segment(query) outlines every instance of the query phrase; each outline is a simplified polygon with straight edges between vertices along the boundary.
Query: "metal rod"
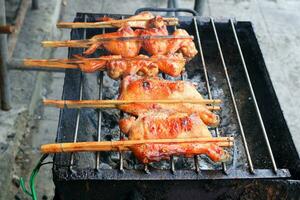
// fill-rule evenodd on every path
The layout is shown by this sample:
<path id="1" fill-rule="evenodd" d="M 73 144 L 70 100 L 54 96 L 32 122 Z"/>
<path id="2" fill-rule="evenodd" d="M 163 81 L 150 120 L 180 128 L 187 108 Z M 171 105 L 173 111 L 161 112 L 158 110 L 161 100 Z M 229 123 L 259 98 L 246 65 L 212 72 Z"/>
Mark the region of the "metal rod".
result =
<path id="1" fill-rule="evenodd" d="M 175 162 L 174 157 L 172 154 L 170 161 L 171 167 L 170 171 L 171 169 L 172 174 L 175 174 L 176 169 L 175 168 Z"/>
<path id="2" fill-rule="evenodd" d="M 149 167 L 148 169 L 148 164 L 144 164 L 144 171 L 146 174 L 150 174 Z"/>
<path id="3" fill-rule="evenodd" d="M 101 133 L 102 117 L 102 113 L 100 108 L 98 111 L 98 123 L 97 136 L 97 140 L 98 142 L 101 141 Z M 99 99 L 100 101 L 103 97 L 103 72 L 100 72 L 98 77 L 99 91 Z M 99 169 L 100 159 L 100 152 L 97 152 L 96 157 L 96 167 L 97 171 Z"/>
<path id="4" fill-rule="evenodd" d="M 98 122 L 97 137 L 97 141 L 101 141 L 101 133 L 102 117 L 102 113 L 101 109 L 98 109 Z M 103 75 L 104 75 L 102 71 L 99 74 L 97 84 L 98 82 L 99 88 L 99 100 L 102 100 L 103 98 Z M 96 157 L 96 169 L 99 170 L 100 160 L 100 152 L 97 152 Z M 105 32 L 105 28 L 103 28 L 102 31 L 103 35 Z"/>
<path id="5" fill-rule="evenodd" d="M 194 5 L 194 10 L 198 12 L 200 16 L 203 15 L 204 8 L 205 0 L 195 0 Z"/>
<path id="6" fill-rule="evenodd" d="M 268 150 L 272 163 L 274 171 L 276 174 L 277 168 L 277 167 L 273 154 L 269 141 L 264 124 L 260 111 L 256 98 L 252 85 L 244 58 L 239 41 L 237 35 L 234 23 L 232 19 L 230 19 L 230 21 L 233 32 L 236 42 L 240 55 L 242 63 L 245 73 L 247 80 L 248 85 L 250 89 L 251 94 L 259 120 L 261 126 Z"/>
<path id="7" fill-rule="evenodd" d="M 197 21 L 195 16 L 193 19 L 193 20 L 195 28 L 197 40 L 198 45 L 200 53 L 200 55 L 203 67 L 204 75 L 205 76 L 206 86 L 208 94 L 209 99 L 213 99 L 212 98 L 211 90 L 209 82 L 208 74 L 205 61 L 203 52 L 200 38 L 198 26 Z"/>
<path id="8" fill-rule="evenodd" d="M 77 141 L 79 126 L 80 118 L 81 114 L 81 110 L 79 108 L 78 110 L 76 120 L 75 131 L 73 141 L 75 144 Z M 84 73 L 80 72 L 80 89 L 79 100 L 82 100 L 83 92 L 83 74 Z M 70 162 L 70 168 L 72 171 L 72 169 L 74 162 L 74 155 L 72 152 Z M 84 29 L 84 38 L 86 38 L 86 29 Z M 86 23 L 86 15 L 84 15 L 84 20 Z"/>
<path id="9" fill-rule="evenodd" d="M 119 170 L 123 173 L 125 172 L 124 169 L 123 154 L 120 150 L 119 152 L 119 156 L 120 164 Z M 121 140 L 123 136 L 122 132 L 121 131 L 120 129 L 119 136 L 119 140 Z M 120 111 L 120 118 L 123 118 L 124 116 L 124 115 L 123 111 Z M 124 16 L 121 16 L 121 19 L 124 19 Z"/>
<path id="10" fill-rule="evenodd" d="M 168 0 L 168 2 L 167 7 L 170 8 L 178 8 L 179 7 L 178 4 L 178 0 Z M 173 16 L 178 16 L 178 12 L 173 12 L 175 13 L 171 12 L 167 12 L 167 16 L 171 16 L 173 13 Z"/>
<path id="11" fill-rule="evenodd" d="M 120 163 L 119 170 L 124 173 L 125 172 L 123 166 L 124 166 L 123 163 L 123 154 L 120 150 L 119 153 L 119 157 Z M 119 134 L 119 140 L 123 139 L 122 138 L 122 133 L 120 129 Z M 120 118 L 123 118 L 124 116 L 124 115 L 123 111 L 120 111 Z"/>
<path id="12" fill-rule="evenodd" d="M 75 144 L 77 141 L 78 135 L 79 125 L 81 113 L 81 111 L 79 108 L 77 111 L 76 123 L 75 127 L 75 131 L 73 141 Z M 83 88 L 83 75 L 81 71 L 80 74 L 81 72 L 80 85 L 80 95 L 79 99 L 82 100 Z M 72 152 L 71 156 L 70 165 L 71 170 L 74 163 L 74 155 Z"/>
<path id="13" fill-rule="evenodd" d="M 227 83 L 230 93 L 232 101 L 237 118 L 239 126 L 241 133 L 242 139 L 243 141 L 246 154 L 249 165 L 250 173 L 254 173 L 254 169 L 251 157 L 246 139 L 242 123 L 241 121 L 239 112 L 237 106 L 231 83 L 229 77 L 226 64 L 224 58 L 223 54 L 219 40 L 215 25 L 214 20 L 215 19 L 211 18 L 210 19 L 213 29 L 214 33 L 219 52 L 223 67 L 226 78 Z"/>
<path id="14" fill-rule="evenodd" d="M 172 174 L 175 174 L 176 169 L 175 168 L 175 163 L 174 156 L 172 155 L 170 160 L 171 166 L 171 170 Z M 184 80 L 184 77 L 182 72 L 181 75 L 181 80 Z M 176 28 L 178 27 L 174 26 L 174 30 L 178 29 Z M 163 73 L 164 79 L 165 77 L 165 73 Z M 174 1 L 173 4 L 175 3 Z M 175 13 L 176 15 L 176 12 Z"/>
<path id="15" fill-rule="evenodd" d="M 7 35 L 5 34 L 0 34 L 0 80 L 1 100 L 1 108 L 4 110 L 9 110 L 11 109 L 11 105 L 10 98 L 11 97 L 10 90 L 9 74 L 7 69 L 8 57 L 8 52 Z M 4 0 L 0 0 L 0 25 L 6 26 L 5 3 L 5 1 Z"/>
<path id="16" fill-rule="evenodd" d="M 179 8 L 178 0 L 173 0 L 173 7 L 175 8 Z M 178 12 L 174 12 L 174 13 L 176 17 L 180 15 L 179 14 Z"/>
<path id="17" fill-rule="evenodd" d="M 204 56 L 201 42 L 200 38 L 198 25 L 197 22 L 196 17 L 194 17 L 193 20 L 195 28 L 197 41 L 200 53 L 201 60 L 203 68 L 205 78 L 206 86 L 206 87 L 208 94 L 209 99 L 212 99 L 211 87 L 210 87 L 208 74 L 205 60 Z M 223 161 L 222 164 L 222 168 L 224 173 L 226 173 L 227 169 L 226 165 Z M 219 137 L 220 136 L 218 127 L 217 126 L 214 130 L 217 137 Z"/>
<path id="18" fill-rule="evenodd" d="M 32 0 L 32 9 L 35 10 L 39 8 L 38 0 Z"/>
<path id="19" fill-rule="evenodd" d="M 167 8 L 173 8 L 173 0 L 168 0 L 167 4 Z M 166 15 L 168 16 L 172 16 L 172 12 L 167 12 Z"/>

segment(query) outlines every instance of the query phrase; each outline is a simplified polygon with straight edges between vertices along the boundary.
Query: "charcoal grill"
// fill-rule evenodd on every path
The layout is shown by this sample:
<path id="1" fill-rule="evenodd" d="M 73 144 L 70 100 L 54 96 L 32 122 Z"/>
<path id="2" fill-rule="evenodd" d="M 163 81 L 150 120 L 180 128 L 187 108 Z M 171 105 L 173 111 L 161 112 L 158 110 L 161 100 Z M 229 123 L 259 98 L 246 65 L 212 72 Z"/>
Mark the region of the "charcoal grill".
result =
<path id="1" fill-rule="evenodd" d="M 215 136 L 235 136 L 235 145 L 230 151 L 233 159 L 228 163 L 216 164 L 211 163 L 205 156 L 197 156 L 193 159 L 187 158 L 173 158 L 168 162 L 146 166 L 139 165 L 130 153 L 61 153 L 54 156 L 53 174 L 57 199 L 111 199 L 131 197 L 137 199 L 142 197 L 162 199 L 166 198 L 195 197 L 202 195 L 213 198 L 222 197 L 228 197 L 237 198 L 241 196 L 250 194 L 254 197 L 261 197 L 268 195 L 266 191 L 275 191 L 288 197 L 299 191 L 299 158 L 283 115 L 273 87 L 260 49 L 251 22 L 242 22 L 224 18 L 220 19 L 206 18 L 195 16 L 179 16 L 180 27 L 186 30 L 194 37 L 199 53 L 186 67 L 186 71 L 180 78 L 195 82 L 199 85 L 198 90 L 207 98 L 223 99 L 222 111 L 218 112 L 222 121 L 219 127 L 210 131 Z M 61 109 L 57 134 L 56 142 L 72 142 L 87 141 L 116 140 L 124 137 L 118 129 L 117 120 L 125 114 L 118 111 L 110 111 L 91 109 L 66 109 Z M 69 100 L 92 99 L 111 99 L 116 97 L 119 82 L 111 80 L 102 72 L 95 74 L 83 74 L 79 70 L 67 69 L 65 76 L 62 99 Z M 70 38 L 74 40 L 90 38 L 94 35 L 106 32 L 111 32 L 117 29 L 73 29 Z M 77 13 L 74 22 L 94 22 L 97 18 L 105 16 L 116 18 L 129 17 L 124 15 Z M 69 57 L 83 52 L 83 48 L 69 48 Z M 104 50 L 99 50 L 91 56 L 107 54 Z M 195 14 L 195 12 L 184 9 L 171 9 L 171 11 L 185 11 Z M 165 79 L 172 79 L 168 75 L 161 74 Z M 164 9 L 154 9 L 154 11 L 167 11 Z M 176 27 L 169 27 L 171 32 Z"/>

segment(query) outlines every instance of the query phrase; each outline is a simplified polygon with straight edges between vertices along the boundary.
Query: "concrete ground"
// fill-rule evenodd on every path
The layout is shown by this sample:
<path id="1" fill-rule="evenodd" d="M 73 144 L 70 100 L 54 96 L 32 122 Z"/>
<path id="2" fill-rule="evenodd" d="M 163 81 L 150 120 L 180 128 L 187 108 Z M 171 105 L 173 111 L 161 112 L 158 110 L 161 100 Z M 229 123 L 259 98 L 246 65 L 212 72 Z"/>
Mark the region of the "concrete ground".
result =
<path id="1" fill-rule="evenodd" d="M 20 190 L 17 183 L 20 176 L 29 177 L 30 172 L 40 156 L 37 148 L 44 143 L 50 143 L 55 140 L 59 111 L 58 109 L 41 107 L 41 99 L 45 97 L 59 100 L 61 96 L 64 74 L 58 73 L 11 71 L 12 91 L 14 107 L 10 112 L 0 112 L 0 143 L 1 147 L 0 170 L 9 172 L 0 178 L 0 192 L 6 189 L 7 193 L 0 193 L 0 199 L 28 199 Z M 300 38 L 298 34 L 300 30 L 299 16 L 300 2 L 295 0 L 266 0 L 262 1 L 254 0 L 210 0 L 205 3 L 204 15 L 216 17 L 234 17 L 238 20 L 252 21 L 256 30 L 260 45 L 272 80 L 286 119 L 297 145 L 298 150 L 300 153 L 300 135 L 296 132 L 300 129 L 298 113 L 300 109 L 299 103 L 300 91 L 300 59 L 299 55 L 300 49 Z M 62 0 L 40 1 L 40 9 L 35 11 L 30 10 L 27 14 L 25 21 L 14 56 L 16 58 L 67 58 L 67 49 L 57 49 L 53 51 L 42 49 L 39 44 L 41 40 L 58 39 L 68 39 L 70 30 L 57 30 L 54 26 L 59 14 L 62 21 L 72 21 L 76 12 L 113 13 L 131 14 L 139 7 L 167 7 L 167 0 L 161 0 L 150 1 L 128 0 L 121 1 L 117 0 L 104 1 L 88 0 L 84 1 L 76 0 L 70 1 Z M 36 181 L 39 199 L 51 199 L 53 195 L 53 189 L 51 165 L 43 167 Z M 193 8 L 193 0 L 179 0 L 179 7 Z"/>

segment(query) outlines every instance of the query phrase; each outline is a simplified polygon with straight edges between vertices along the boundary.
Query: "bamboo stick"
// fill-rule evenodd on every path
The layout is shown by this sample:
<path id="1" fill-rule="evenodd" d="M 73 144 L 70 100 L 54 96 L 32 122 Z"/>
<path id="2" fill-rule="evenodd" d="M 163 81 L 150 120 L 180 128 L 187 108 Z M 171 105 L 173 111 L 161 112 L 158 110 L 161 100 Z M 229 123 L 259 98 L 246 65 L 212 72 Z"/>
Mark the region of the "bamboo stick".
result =
<path id="1" fill-rule="evenodd" d="M 172 104 L 180 104 L 184 103 L 201 104 L 220 104 L 222 100 L 218 99 L 212 99 L 214 100 L 205 99 L 191 99 L 181 100 L 173 99 L 165 100 L 167 99 L 159 100 L 108 100 L 60 100 L 44 99 L 43 102 L 45 106 L 50 106 L 60 108 L 100 108 L 104 105 L 106 105 L 115 106 L 123 104 L 140 103 L 151 103 Z"/>
<path id="2" fill-rule="evenodd" d="M 163 58 L 157 57 L 159 58 L 147 57 L 141 57 L 137 56 L 137 57 L 128 58 L 113 56 L 110 57 L 106 56 L 100 56 L 102 57 L 94 58 L 87 58 L 83 57 L 78 59 L 74 58 L 76 59 L 25 59 L 23 60 L 24 64 L 28 64 L 32 63 L 36 64 L 41 63 L 53 62 L 57 62 L 71 64 L 75 63 L 76 64 L 84 63 L 87 61 L 130 61 L 137 60 L 156 61 L 164 60 L 173 61 L 185 61 L 188 59 L 184 58 L 177 58 L 171 57 L 173 58 L 165 57 L 161 57 Z"/>
<path id="3" fill-rule="evenodd" d="M 93 105 L 85 107 L 76 107 L 79 108 L 93 108 L 102 109 L 100 108 L 107 109 L 116 109 L 118 108 L 117 105 L 109 104 L 108 105 L 104 104 L 96 104 L 94 105 Z M 220 106 L 206 106 L 208 110 L 214 111 L 218 111 L 222 109 L 221 108 Z M 68 106 L 60 104 L 58 105 L 50 104 L 46 104 L 48 105 L 44 104 L 47 106 L 51 106 L 59 108 L 71 108 Z"/>
<path id="4" fill-rule="evenodd" d="M 83 48 L 87 48 L 93 44 L 95 42 L 88 40 L 67 40 L 63 41 L 42 41 L 42 46 L 45 47 L 64 47 Z"/>
<path id="5" fill-rule="evenodd" d="M 58 69 L 64 68 L 65 69 L 77 69 L 78 67 L 79 66 L 75 64 L 77 62 L 73 62 L 75 63 L 73 64 L 69 64 L 67 59 L 63 59 L 59 60 L 60 59 L 46 60 L 47 59 L 43 60 L 25 59 L 23 61 L 24 66 L 35 67 L 44 67 Z"/>
<path id="6" fill-rule="evenodd" d="M 186 59 L 182 58 L 148 58 L 138 57 L 128 58 L 108 57 L 101 57 L 97 58 L 92 58 L 72 59 L 24 59 L 23 62 L 24 66 L 36 67 L 40 67 L 55 68 L 75 69 L 79 68 L 77 64 L 83 64 L 87 62 L 108 61 L 127 61 L 140 60 L 153 61 L 153 62 L 162 60 L 175 61 L 186 62 Z"/>
<path id="7" fill-rule="evenodd" d="M 125 22 L 144 21 L 146 22 L 150 20 L 149 18 L 142 18 L 140 19 L 131 19 L 115 20 L 99 22 L 61 22 L 57 23 L 57 28 L 71 28 L 69 29 L 78 28 L 108 28 L 121 27 Z M 178 19 L 176 18 L 163 18 L 164 21 L 167 26 L 171 26 L 178 25 Z M 132 26 L 130 27 L 134 27 L 136 26 Z"/>
<path id="8" fill-rule="evenodd" d="M 120 41 L 128 41 L 133 40 L 137 41 L 142 40 L 140 41 L 149 40 L 155 40 L 174 39 L 193 39 L 193 36 L 175 36 L 171 35 L 165 36 L 156 36 L 146 35 L 148 36 L 128 37 L 121 37 L 99 38 L 94 38 L 83 40 L 75 40 L 55 41 L 42 41 L 42 46 L 45 47 L 71 47 L 86 48 L 93 44 L 97 42 L 101 42 Z"/>
<path id="9" fill-rule="evenodd" d="M 212 137 L 210 138 L 193 138 L 177 139 L 179 138 L 171 139 L 163 139 L 141 140 L 136 140 L 114 141 L 90 142 L 65 143 L 61 143 L 47 144 L 41 146 L 41 153 L 53 153 L 72 152 L 95 151 L 126 151 L 131 149 L 129 148 L 136 145 L 149 144 L 174 144 L 195 143 L 199 143 L 203 144 L 212 143 L 217 145 L 221 147 L 228 147 L 233 146 L 234 137 Z"/>

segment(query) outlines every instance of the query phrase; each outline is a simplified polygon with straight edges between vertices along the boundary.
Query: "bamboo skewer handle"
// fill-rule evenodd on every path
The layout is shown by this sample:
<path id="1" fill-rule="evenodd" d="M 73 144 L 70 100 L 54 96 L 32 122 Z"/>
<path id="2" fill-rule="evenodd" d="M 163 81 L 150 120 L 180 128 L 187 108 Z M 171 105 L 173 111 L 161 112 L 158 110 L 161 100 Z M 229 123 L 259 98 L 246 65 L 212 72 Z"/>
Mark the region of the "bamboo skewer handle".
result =
<path id="1" fill-rule="evenodd" d="M 42 41 L 42 43 L 41 43 L 43 47 L 66 47 L 87 48 L 93 44 L 94 43 L 95 43 L 94 41 L 86 40 L 67 40 L 63 41 Z"/>
<path id="2" fill-rule="evenodd" d="M 164 100 L 166 99 L 160 100 L 58 100 L 44 99 L 43 101 L 44 105 L 48 106 L 52 106 L 60 108 L 101 108 L 103 104 L 104 105 L 112 105 L 114 106 L 123 104 L 142 103 L 151 103 L 172 104 L 180 104 L 184 103 L 201 104 L 220 104 L 222 100 L 218 99 L 211 100 L 207 99 L 194 99 L 188 100 L 190 99 L 182 100 Z"/>
<path id="3" fill-rule="evenodd" d="M 145 19 L 140 18 L 142 19 L 131 19 L 115 20 L 99 22 L 60 22 L 57 24 L 57 28 L 71 28 L 69 29 L 76 28 L 110 28 L 121 27 L 124 23 L 129 22 L 140 21 L 144 21 L 146 22 L 150 20 L 149 18 L 143 18 Z M 178 25 L 178 19 L 176 18 L 163 18 L 164 21 L 167 26 L 171 26 Z M 135 27 L 134 25 L 130 27 Z"/>
<path id="4" fill-rule="evenodd" d="M 90 142 L 65 143 L 46 144 L 41 146 L 41 153 L 51 153 L 74 152 L 81 152 L 86 151 L 84 152 L 103 151 L 128 151 L 132 147 L 137 145 L 148 144 L 174 144 L 199 143 L 203 144 L 212 143 L 217 145 L 221 147 L 229 147 L 233 146 L 234 137 L 213 137 L 211 138 L 197 138 L 175 139 L 163 139 L 141 140 L 136 140 L 114 141 Z"/>
<path id="5" fill-rule="evenodd" d="M 44 67 L 58 69 L 75 69 L 79 68 L 77 64 L 70 64 L 68 63 L 68 59 L 62 59 L 44 60 L 24 59 L 23 62 L 25 66 L 34 67 Z"/>

